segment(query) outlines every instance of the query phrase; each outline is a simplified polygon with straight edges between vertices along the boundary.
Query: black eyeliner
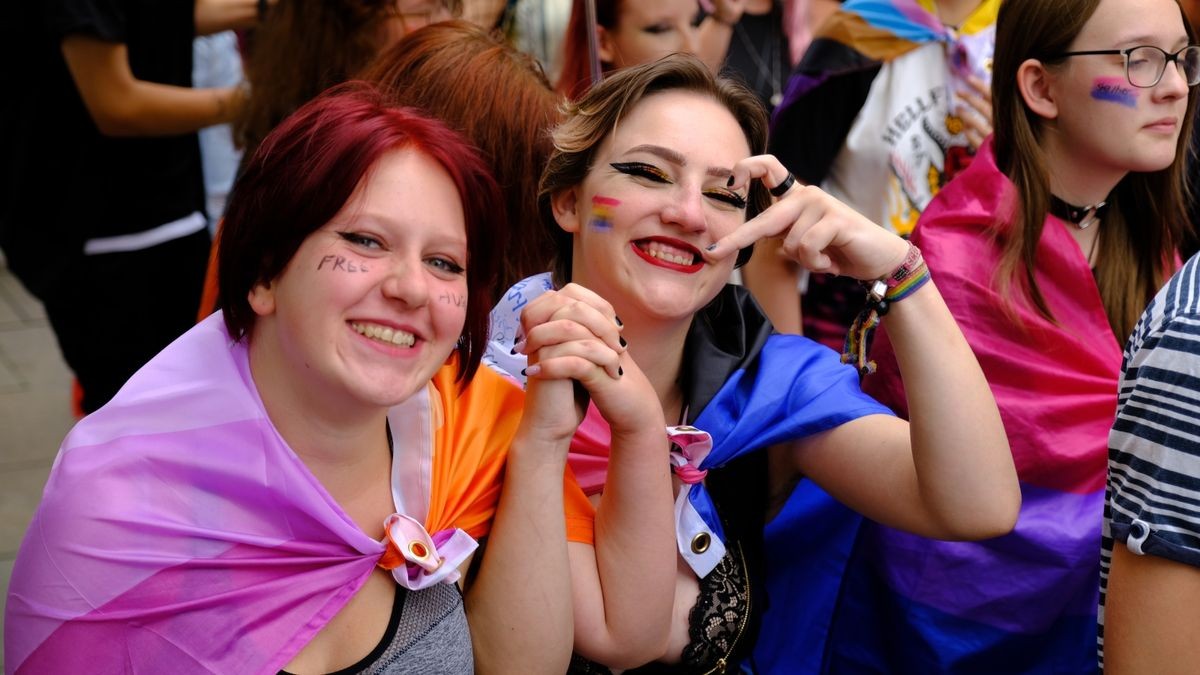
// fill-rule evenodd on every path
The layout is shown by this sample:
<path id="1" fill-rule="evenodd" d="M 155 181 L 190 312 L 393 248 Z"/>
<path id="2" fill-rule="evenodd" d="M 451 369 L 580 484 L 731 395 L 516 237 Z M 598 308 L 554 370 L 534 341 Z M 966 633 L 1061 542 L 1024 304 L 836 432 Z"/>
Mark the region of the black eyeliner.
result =
<path id="1" fill-rule="evenodd" d="M 747 205 L 747 199 L 735 193 L 715 192 L 709 192 L 707 196 L 726 202 L 739 209 L 745 209 Z"/>

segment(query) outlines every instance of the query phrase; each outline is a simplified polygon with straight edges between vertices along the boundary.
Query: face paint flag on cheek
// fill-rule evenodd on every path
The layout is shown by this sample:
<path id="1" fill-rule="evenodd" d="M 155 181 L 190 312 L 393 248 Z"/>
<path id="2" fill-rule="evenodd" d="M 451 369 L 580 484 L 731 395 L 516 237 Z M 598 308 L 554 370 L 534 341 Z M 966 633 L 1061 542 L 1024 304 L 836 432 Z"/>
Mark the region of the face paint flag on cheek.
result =
<path id="1" fill-rule="evenodd" d="M 1138 95 L 1125 79 L 1113 77 L 1095 78 L 1091 93 L 1092 99 L 1116 103 L 1128 107 L 1133 108 L 1137 107 Z"/>
<path id="2" fill-rule="evenodd" d="M 612 227 L 611 219 L 612 213 L 612 208 L 617 206 L 622 202 L 613 198 L 597 195 L 592 198 L 592 211 L 590 223 L 593 228 L 599 230 L 610 230 Z"/>

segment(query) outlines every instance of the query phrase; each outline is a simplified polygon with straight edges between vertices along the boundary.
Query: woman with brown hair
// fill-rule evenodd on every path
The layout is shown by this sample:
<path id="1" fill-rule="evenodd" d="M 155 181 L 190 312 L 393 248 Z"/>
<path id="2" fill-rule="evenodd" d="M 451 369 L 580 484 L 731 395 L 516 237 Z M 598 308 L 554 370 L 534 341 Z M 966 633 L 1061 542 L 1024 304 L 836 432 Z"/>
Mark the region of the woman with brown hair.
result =
<path id="1" fill-rule="evenodd" d="M 756 96 L 739 83 L 716 77 L 695 57 L 678 54 L 617 72 L 584 94 L 554 133 L 555 150 L 544 173 L 539 198 L 545 225 L 554 232 L 558 255 L 553 272 L 519 282 L 492 313 L 491 343 L 485 362 L 535 383 L 539 376 L 523 358 L 540 344 L 538 317 L 549 307 L 588 306 L 602 298 L 622 321 L 622 344 L 655 389 L 673 439 L 669 460 L 676 477 L 675 527 L 656 536 L 614 530 L 614 516 L 664 496 L 634 487 L 669 459 L 666 447 L 648 457 L 615 446 L 621 420 L 590 409 L 572 442 L 570 464 L 579 486 L 565 501 L 588 527 L 583 537 L 569 535 L 577 655 L 610 667 L 626 668 L 654 661 L 651 672 L 736 672 L 754 648 L 769 603 L 789 617 L 814 609 L 810 621 L 787 624 L 787 640 L 807 646 L 806 658 L 820 662 L 829 610 L 844 563 L 821 508 L 783 517 L 803 539 L 822 532 L 793 558 L 776 557 L 764 546 L 763 525 L 797 492 L 831 505 L 833 496 L 863 514 L 927 536 L 966 539 L 1007 533 L 1017 510 L 1016 482 L 999 419 L 977 365 L 919 260 L 918 251 L 814 187 L 800 187 L 775 158 L 765 154 L 767 118 Z M 886 318 L 902 341 L 906 382 L 918 412 L 910 427 L 860 391 L 857 372 L 833 352 L 802 337 L 777 334 L 744 289 L 725 283 L 754 242 L 764 236 L 786 236 L 785 250 L 805 265 L 872 281 L 891 308 Z M 594 563 L 621 535 L 645 548 L 666 542 L 667 567 L 600 566 Z M 665 572 L 675 605 L 642 602 L 630 584 Z M 776 594 L 767 573 L 780 569 L 798 583 Z M 604 671 L 578 658 L 574 665 L 588 673 Z M 809 673 L 809 662 L 786 665 Z"/>
<path id="2" fill-rule="evenodd" d="M 501 187 L 511 232 L 500 258 L 499 288 L 506 288 L 524 277 L 546 270 L 552 257 L 552 243 L 539 223 L 536 205 L 537 181 L 553 148 L 548 131 L 558 122 L 560 97 L 554 93 L 537 63 L 498 36 L 468 22 L 455 20 L 440 23 L 415 31 L 382 53 L 368 68 L 361 78 L 377 85 L 393 104 L 421 108 L 465 134 L 479 148 Z"/>
<path id="3" fill-rule="evenodd" d="M 993 79 L 995 137 L 981 148 L 972 165 L 936 196 L 912 236 L 944 290 L 947 302 L 985 372 L 1003 418 L 1023 489 L 1023 510 L 1013 533 L 988 542 L 951 546 L 883 528 L 872 537 L 875 589 L 860 599 L 863 611 L 843 611 L 849 642 L 840 646 L 843 656 L 860 661 L 864 653 L 878 653 L 887 672 L 960 672 L 982 667 L 999 672 L 1087 672 L 1095 669 L 1095 622 L 1101 562 L 1098 555 L 1109 431 L 1116 406 L 1123 345 L 1143 309 L 1178 264 L 1177 250 L 1187 225 L 1183 178 L 1200 69 L 1200 54 L 1176 0 L 1006 0 L 999 12 Z M 890 341 L 884 338 L 874 351 L 880 368 L 865 387 L 903 414 L 906 404 Z M 888 646 L 863 647 L 875 624 Z"/>

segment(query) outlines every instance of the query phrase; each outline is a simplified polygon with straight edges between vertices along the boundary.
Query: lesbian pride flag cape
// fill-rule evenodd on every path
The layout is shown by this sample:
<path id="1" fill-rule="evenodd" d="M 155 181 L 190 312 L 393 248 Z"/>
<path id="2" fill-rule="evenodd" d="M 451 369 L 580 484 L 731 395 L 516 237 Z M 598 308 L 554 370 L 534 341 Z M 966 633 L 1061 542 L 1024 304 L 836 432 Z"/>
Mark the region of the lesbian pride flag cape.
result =
<path id="1" fill-rule="evenodd" d="M 999 253 L 992 237 L 996 223 L 1012 206 L 1013 186 L 997 169 L 990 140 L 969 168 L 943 190 L 925 212 L 912 240 L 921 247 L 934 279 L 980 363 L 999 406 L 1021 483 L 1023 503 L 1015 530 L 1008 535 L 983 542 L 938 542 L 872 525 L 856 561 L 850 589 L 839 611 L 836 645 L 837 672 L 992 673 L 1094 673 L 1101 527 L 1109 429 L 1115 412 L 1122 349 L 1112 331 L 1088 263 L 1062 221 L 1048 217 L 1038 247 L 1035 277 L 1058 322 L 1053 324 L 1019 301 L 1009 314 L 992 281 Z M 906 404 L 890 344 L 882 331 L 873 354 L 880 368 L 863 385 L 904 415 Z"/>
<path id="2" fill-rule="evenodd" d="M 219 312 L 186 333 L 141 369 L 108 405 L 81 421 L 64 441 L 14 567 L 5 615 L 5 668 L 7 673 L 273 673 L 282 668 L 348 601 L 383 558 L 396 557 L 396 547 L 371 538 L 358 528 L 283 440 L 269 421 L 251 377 L 245 343 L 232 343 Z M 431 545 L 445 561 L 436 572 L 404 560 L 392 571 L 398 582 L 413 589 L 432 583 L 453 583 L 455 566 L 489 530 L 496 504 L 507 447 L 519 421 L 523 395 L 517 387 L 482 368 L 466 390 L 455 383 L 456 367 L 453 362 L 438 371 L 429 386 L 388 413 L 393 440 L 392 491 L 400 517 L 389 518 L 389 529 Z"/>
<path id="3" fill-rule="evenodd" d="M 761 538 L 766 505 L 765 464 L 732 466 L 769 446 L 819 433 L 866 415 L 892 413 L 860 390 L 856 371 L 831 350 L 802 337 L 778 335 L 744 288 L 727 285 L 718 297 L 696 315 L 686 341 L 683 369 L 687 424 L 710 437 L 711 450 L 673 463 L 686 484 L 677 503 L 676 537 L 680 555 L 701 578 L 707 575 L 722 557 L 709 554 L 716 548 L 723 552 L 727 535 L 743 538 L 743 549 L 760 550 L 751 540 Z M 849 552 L 862 519 L 811 482 L 801 481 L 780 513 L 765 529 L 766 584 L 756 563 L 763 553 L 748 555 L 755 603 L 767 598 L 768 607 L 754 612 L 752 623 L 764 622 L 754 658 L 765 663 L 798 664 L 820 657 Z M 568 461 L 579 484 L 574 496 L 567 494 L 568 520 L 595 517 L 586 496 L 603 490 L 609 454 L 607 425 L 593 404 L 573 441 Z M 491 314 L 491 339 L 484 363 L 520 381 L 525 356 L 510 354 L 520 328 L 520 312 L 527 303 L 553 287 L 548 273 L 521 281 L 508 291 Z M 690 550 L 693 536 L 707 532 L 713 544 L 701 555 Z M 689 483 L 683 475 L 709 471 L 707 481 Z M 592 543 L 590 525 L 587 539 L 567 534 L 572 541 Z M 711 483 L 721 483 L 719 496 Z"/>

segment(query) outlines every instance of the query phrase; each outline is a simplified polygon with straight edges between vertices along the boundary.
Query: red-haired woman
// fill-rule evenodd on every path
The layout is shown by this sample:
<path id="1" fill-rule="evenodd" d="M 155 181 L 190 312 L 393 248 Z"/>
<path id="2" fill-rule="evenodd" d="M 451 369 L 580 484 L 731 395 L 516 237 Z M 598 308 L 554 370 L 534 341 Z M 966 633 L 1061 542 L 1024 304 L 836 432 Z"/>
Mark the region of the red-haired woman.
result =
<path id="1" fill-rule="evenodd" d="M 329 672 L 470 671 L 563 672 L 573 635 L 562 500 L 566 445 L 575 424 L 570 378 L 588 383 L 597 400 L 606 392 L 643 409 L 654 394 L 610 370 L 624 352 L 611 316 L 586 324 L 565 320 L 539 333 L 541 380 L 529 388 L 522 418 L 520 389 L 486 369 L 479 369 L 496 263 L 492 251 L 505 235 L 499 191 L 476 153 L 454 131 L 410 111 L 389 108 L 377 93 L 359 88 L 323 96 L 296 113 L 265 139 L 233 193 L 221 245 L 221 309 L 146 364 L 108 406 L 82 421 L 66 439 L 14 569 L 7 606 L 5 651 L 10 672 Z M 661 429 L 646 434 L 662 447 Z M 476 545 L 486 535 L 486 556 Z"/>

